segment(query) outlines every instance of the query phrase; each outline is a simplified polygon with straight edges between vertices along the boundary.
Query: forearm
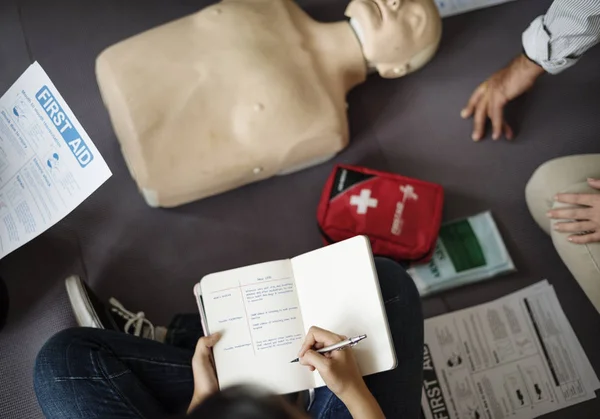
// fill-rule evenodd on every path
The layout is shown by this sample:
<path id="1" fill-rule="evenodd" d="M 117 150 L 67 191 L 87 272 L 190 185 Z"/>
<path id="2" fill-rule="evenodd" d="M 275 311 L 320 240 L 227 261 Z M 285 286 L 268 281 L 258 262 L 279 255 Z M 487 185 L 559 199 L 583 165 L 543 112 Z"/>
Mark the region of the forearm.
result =
<path id="1" fill-rule="evenodd" d="M 515 70 L 522 74 L 525 79 L 531 80 L 532 83 L 536 81 L 541 75 L 545 74 L 545 70 L 538 64 L 529 57 L 524 53 L 522 53 L 514 59 L 511 65 L 515 65 Z"/>
<path id="2" fill-rule="evenodd" d="M 544 68 L 549 73 L 556 74 L 575 64 L 581 56 L 590 48 L 600 42 L 600 3 L 596 0 L 555 0 L 545 15 L 535 19 L 523 34 L 522 39 L 524 49 L 527 56 Z"/>
<path id="3" fill-rule="evenodd" d="M 190 415 L 206 398 L 210 397 L 211 393 L 202 393 L 195 390 L 191 401 L 189 406 L 187 410 L 187 415 Z"/>
<path id="4" fill-rule="evenodd" d="M 188 407 L 187 412 L 186 414 L 189 415 L 196 409 L 201 402 L 196 396 L 194 396 Z"/>
<path id="5" fill-rule="evenodd" d="M 339 397 L 348 409 L 353 419 L 385 419 L 385 416 L 378 403 L 367 387 L 364 385 L 350 391 L 342 397 Z"/>

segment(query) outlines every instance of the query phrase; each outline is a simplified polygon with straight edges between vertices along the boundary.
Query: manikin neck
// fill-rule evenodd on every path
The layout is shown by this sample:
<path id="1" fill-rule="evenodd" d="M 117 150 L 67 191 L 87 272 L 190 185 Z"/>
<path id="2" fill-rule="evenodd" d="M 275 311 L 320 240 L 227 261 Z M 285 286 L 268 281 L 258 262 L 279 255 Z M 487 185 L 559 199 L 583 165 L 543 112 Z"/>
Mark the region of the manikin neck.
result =
<path id="1" fill-rule="evenodd" d="M 361 45 L 356 35 L 347 20 L 333 23 L 321 23 L 313 21 L 308 38 L 311 40 L 311 47 L 318 51 L 327 71 L 331 71 L 333 76 L 339 77 L 339 73 L 343 74 L 346 91 L 365 81 L 367 74 L 367 66 L 362 51 Z"/>
<path id="2" fill-rule="evenodd" d="M 350 18 L 349 22 L 348 22 L 358 40 L 361 45 L 361 49 L 362 51 L 362 46 L 364 42 L 364 34 L 359 22 L 352 18 Z M 376 72 L 376 67 L 365 58 L 364 59 L 368 70 L 368 74 L 372 74 Z M 363 56 L 364 58 L 364 53 Z"/>

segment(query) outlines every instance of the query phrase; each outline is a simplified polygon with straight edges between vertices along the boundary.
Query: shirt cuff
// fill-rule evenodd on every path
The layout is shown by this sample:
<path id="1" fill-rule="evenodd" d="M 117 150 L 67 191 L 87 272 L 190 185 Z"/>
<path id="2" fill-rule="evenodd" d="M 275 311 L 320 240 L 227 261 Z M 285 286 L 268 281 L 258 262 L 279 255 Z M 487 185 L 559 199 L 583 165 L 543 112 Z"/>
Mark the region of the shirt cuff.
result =
<path id="1" fill-rule="evenodd" d="M 542 15 L 535 19 L 526 30 L 522 33 L 522 42 L 525 53 L 529 58 L 537 63 L 547 72 L 551 74 L 557 74 L 570 67 L 576 64 L 579 59 L 563 57 L 552 57 L 550 53 L 551 51 L 551 40 L 550 35 L 544 26 L 544 16 Z"/>

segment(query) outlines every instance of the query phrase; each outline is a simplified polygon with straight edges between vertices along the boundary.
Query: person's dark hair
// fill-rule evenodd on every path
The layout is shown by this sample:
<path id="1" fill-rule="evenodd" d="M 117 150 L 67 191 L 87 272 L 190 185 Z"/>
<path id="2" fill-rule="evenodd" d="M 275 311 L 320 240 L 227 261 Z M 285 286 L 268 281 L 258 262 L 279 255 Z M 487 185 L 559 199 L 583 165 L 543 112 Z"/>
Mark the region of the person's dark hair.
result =
<path id="1" fill-rule="evenodd" d="M 294 408 L 285 401 L 282 397 L 268 393 L 260 389 L 247 386 L 236 386 L 218 392 L 212 395 L 205 400 L 192 412 L 186 417 L 192 419 L 292 419 L 297 418 L 294 414 Z"/>

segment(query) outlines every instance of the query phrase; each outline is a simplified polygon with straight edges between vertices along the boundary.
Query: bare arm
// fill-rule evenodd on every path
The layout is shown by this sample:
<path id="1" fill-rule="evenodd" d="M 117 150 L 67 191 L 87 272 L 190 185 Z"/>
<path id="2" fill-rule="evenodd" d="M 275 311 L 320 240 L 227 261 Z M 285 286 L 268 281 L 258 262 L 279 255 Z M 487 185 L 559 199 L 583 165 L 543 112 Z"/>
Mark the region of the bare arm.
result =
<path id="1" fill-rule="evenodd" d="M 588 49 L 600 42 L 600 0 L 555 0 L 545 15 L 537 17 L 523 34 L 522 39 L 524 52 L 511 61 L 506 67 L 496 72 L 480 85 L 471 96 L 467 105 L 460 113 L 463 118 L 474 117 L 472 139 L 477 142 L 484 137 L 487 118 L 492 121 L 493 139 L 499 139 L 502 134 L 509 140 L 515 135 L 503 116 L 506 104 L 531 88 L 539 76 L 545 73 L 556 74 L 575 64 Z"/>

